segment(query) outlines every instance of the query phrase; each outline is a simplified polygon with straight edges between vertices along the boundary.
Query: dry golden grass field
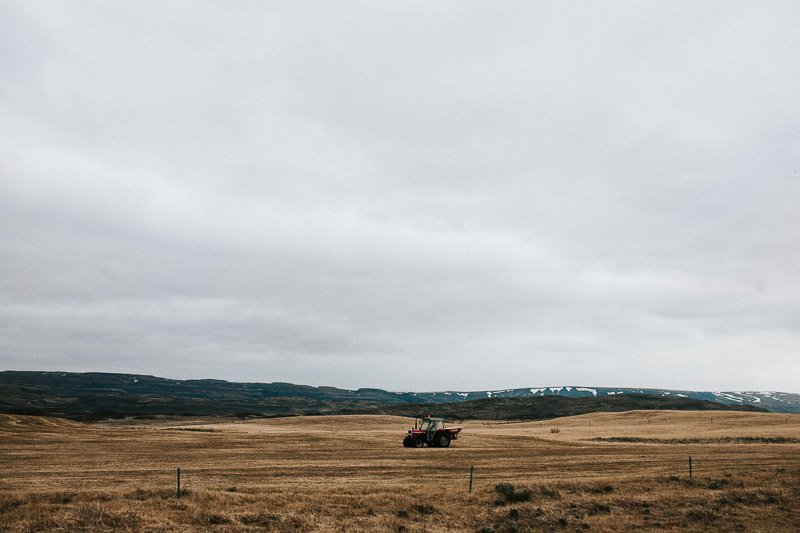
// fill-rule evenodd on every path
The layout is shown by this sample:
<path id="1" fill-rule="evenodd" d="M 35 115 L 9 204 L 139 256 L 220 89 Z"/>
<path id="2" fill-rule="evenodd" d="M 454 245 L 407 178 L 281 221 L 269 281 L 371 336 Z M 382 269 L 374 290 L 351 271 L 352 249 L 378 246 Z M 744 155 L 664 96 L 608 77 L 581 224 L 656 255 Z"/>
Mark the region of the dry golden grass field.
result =
<path id="1" fill-rule="evenodd" d="M 800 416 L 756 413 L 639 411 L 613 414 L 598 413 L 543 422 L 507 423 L 465 421 L 462 437 L 447 448 L 403 448 L 400 442 L 412 422 L 409 418 L 369 416 L 313 417 L 241 421 L 129 421 L 89 425 L 57 419 L 0 415 L 0 531 L 485 531 L 760 531 L 765 532 L 800 531 Z M 183 495 L 176 497 L 176 469 L 180 466 Z M 470 468 L 474 466 L 473 488 L 469 495 Z M 689 478 L 689 456 L 694 467 Z"/>

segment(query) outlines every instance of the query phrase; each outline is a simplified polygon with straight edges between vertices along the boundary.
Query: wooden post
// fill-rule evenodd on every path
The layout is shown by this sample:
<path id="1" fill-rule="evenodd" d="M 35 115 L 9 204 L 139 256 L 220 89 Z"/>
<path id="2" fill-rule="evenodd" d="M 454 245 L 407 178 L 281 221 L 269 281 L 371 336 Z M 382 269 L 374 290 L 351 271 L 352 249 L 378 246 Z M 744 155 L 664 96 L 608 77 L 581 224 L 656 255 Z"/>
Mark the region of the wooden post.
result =
<path id="1" fill-rule="evenodd" d="M 692 477 L 692 459 L 690 455 L 689 460 L 689 475 L 691 479 Z"/>
<path id="2" fill-rule="evenodd" d="M 471 494 L 472 489 L 473 477 L 474 465 L 472 465 L 470 471 L 469 492 L 467 493 Z"/>
<path id="3" fill-rule="evenodd" d="M 181 494 L 180 483 L 180 469 L 178 466 L 177 471 L 177 499 L 180 499 Z"/>

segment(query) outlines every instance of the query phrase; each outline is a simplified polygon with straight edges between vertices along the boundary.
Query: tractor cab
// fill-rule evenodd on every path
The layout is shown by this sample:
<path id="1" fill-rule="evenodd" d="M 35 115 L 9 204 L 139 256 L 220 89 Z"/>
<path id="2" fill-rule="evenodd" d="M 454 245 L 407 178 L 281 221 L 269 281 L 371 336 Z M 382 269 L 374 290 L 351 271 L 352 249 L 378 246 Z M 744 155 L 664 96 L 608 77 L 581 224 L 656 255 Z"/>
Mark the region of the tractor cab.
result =
<path id="1" fill-rule="evenodd" d="M 427 417 L 422 419 L 420 426 L 420 430 L 428 432 L 432 431 L 436 431 L 444 428 L 444 421 L 440 418 L 435 418 Z"/>

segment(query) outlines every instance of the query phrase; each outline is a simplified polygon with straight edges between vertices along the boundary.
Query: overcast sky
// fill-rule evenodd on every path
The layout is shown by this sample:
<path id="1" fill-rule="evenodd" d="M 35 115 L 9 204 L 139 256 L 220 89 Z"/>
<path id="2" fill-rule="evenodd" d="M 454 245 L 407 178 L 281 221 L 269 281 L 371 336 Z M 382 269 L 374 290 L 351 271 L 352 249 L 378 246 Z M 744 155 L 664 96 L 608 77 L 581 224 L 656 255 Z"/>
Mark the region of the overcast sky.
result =
<path id="1" fill-rule="evenodd" d="M 343 2 L 0 1 L 0 369 L 131 372 L 178 378 L 204 378 L 411 390 L 467 390 L 566 385 L 800 391 L 800 8 L 798 2 Z"/>

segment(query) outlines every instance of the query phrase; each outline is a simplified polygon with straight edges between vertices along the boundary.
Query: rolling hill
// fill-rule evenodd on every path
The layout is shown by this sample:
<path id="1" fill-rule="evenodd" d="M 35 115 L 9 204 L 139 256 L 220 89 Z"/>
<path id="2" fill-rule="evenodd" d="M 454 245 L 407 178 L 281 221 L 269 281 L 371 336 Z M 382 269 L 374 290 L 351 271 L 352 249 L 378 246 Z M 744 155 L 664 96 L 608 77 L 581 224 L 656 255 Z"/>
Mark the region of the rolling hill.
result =
<path id="1" fill-rule="evenodd" d="M 394 404 L 353 411 L 353 414 L 377 414 L 416 417 L 421 417 L 431 413 L 449 420 L 544 420 L 597 412 L 621 412 L 639 410 L 721 411 L 730 411 L 767 412 L 766 409 L 750 405 L 729 405 L 711 401 L 677 397 L 633 394 L 599 397 L 573 397 L 557 396 L 486 398 L 453 403 Z"/>
<path id="2" fill-rule="evenodd" d="M 687 405 L 689 400 L 702 402 L 692 404 L 697 408 L 756 407 L 778 412 L 800 412 L 800 395 L 775 392 L 711 392 L 575 387 L 497 390 L 493 391 L 393 392 L 371 388 L 352 390 L 281 383 L 237 383 L 220 380 L 175 380 L 143 375 L 99 373 L 0 371 L 0 413 L 52 416 L 81 420 L 167 415 L 186 416 L 285 416 L 347 412 L 365 412 L 370 409 L 402 409 L 403 413 L 418 414 L 429 405 L 437 405 L 437 412 L 444 413 L 464 402 L 493 418 L 544 416 L 552 400 L 532 404 L 516 403 L 509 400 L 539 398 L 575 399 L 574 405 L 596 410 L 613 405 L 629 405 L 616 398 L 634 395 L 673 400 L 659 404 L 666 409 Z M 562 416 L 566 407 L 560 407 L 552 413 Z M 639 400 L 639 407 L 655 401 Z M 404 408 L 400 404 L 417 404 Z M 484 400 L 474 404 L 470 400 Z"/>

